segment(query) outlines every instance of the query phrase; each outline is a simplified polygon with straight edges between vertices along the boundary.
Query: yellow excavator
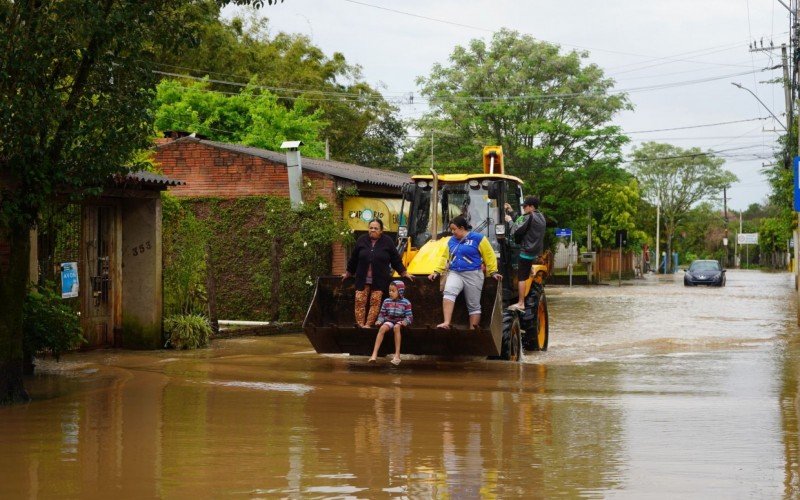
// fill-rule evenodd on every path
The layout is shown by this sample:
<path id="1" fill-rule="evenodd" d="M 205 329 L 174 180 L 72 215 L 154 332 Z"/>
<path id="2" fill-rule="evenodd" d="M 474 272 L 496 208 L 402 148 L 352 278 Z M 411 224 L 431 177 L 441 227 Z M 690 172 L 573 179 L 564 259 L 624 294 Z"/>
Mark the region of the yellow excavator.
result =
<path id="1" fill-rule="evenodd" d="M 414 175 L 411 182 L 403 186 L 401 214 L 408 214 L 398 229 L 397 245 L 409 273 L 417 278 L 412 282 L 406 280 L 405 296 L 413 305 L 414 323 L 403 331 L 402 352 L 409 354 L 445 356 L 479 356 L 518 361 L 524 351 L 542 351 L 547 349 L 549 340 L 549 322 L 544 285 L 549 270 L 543 262 L 534 264 L 526 289 L 525 310 L 517 312 L 505 310 L 508 305 L 518 300 L 517 262 L 520 249 L 509 232 L 505 217 L 509 206 L 515 218 L 521 213 L 523 180 L 504 173 L 502 146 L 488 146 L 483 149 L 483 173 L 438 175 L 432 168 L 430 175 Z M 487 237 L 497 257 L 499 271 L 505 278 L 500 282 L 486 277 L 482 294 L 481 305 L 483 312 L 478 329 L 469 329 L 467 310 L 461 293 L 456 301 L 451 328 L 446 330 L 434 327 L 442 321 L 442 297 L 439 281 L 431 282 L 427 278 L 446 255 L 447 243 L 450 237 L 449 222 L 458 215 L 465 215 L 473 230 Z M 348 353 L 352 355 L 371 355 L 377 328 L 362 329 L 355 326 L 353 279 L 343 281 L 337 276 L 318 277 L 314 295 L 303 325 L 306 335 L 318 353 Z M 394 351 L 393 340 L 388 335 L 379 353 L 384 354 Z"/>

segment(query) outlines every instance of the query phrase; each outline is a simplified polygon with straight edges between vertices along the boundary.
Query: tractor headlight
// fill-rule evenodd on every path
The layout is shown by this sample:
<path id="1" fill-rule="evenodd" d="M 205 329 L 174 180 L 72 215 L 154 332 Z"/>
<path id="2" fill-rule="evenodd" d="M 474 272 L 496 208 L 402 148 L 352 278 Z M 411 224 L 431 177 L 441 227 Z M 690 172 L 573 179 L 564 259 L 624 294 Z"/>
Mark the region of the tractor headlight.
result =
<path id="1" fill-rule="evenodd" d="M 405 226 L 399 226 L 398 231 L 398 238 L 406 238 L 408 235 L 408 228 Z"/>
<path id="2" fill-rule="evenodd" d="M 496 224 L 495 227 L 495 234 L 498 238 L 503 237 L 504 237 L 506 233 L 506 229 L 505 224 Z"/>

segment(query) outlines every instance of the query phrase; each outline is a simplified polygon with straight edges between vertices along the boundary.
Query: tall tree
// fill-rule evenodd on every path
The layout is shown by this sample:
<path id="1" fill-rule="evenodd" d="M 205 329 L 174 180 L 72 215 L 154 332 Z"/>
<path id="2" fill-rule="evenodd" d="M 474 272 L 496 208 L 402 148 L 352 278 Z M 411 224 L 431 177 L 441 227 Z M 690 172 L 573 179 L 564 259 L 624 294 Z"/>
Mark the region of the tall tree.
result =
<path id="1" fill-rule="evenodd" d="M 697 148 L 685 149 L 668 144 L 648 142 L 634 149 L 630 169 L 640 182 L 644 197 L 655 205 L 660 205 L 668 256 L 672 254 L 672 242 L 677 228 L 697 203 L 717 197 L 734 182 L 738 180 L 734 174 L 722 168 L 724 160 L 716 157 L 710 152 L 704 152 Z M 671 258 L 666 261 L 671 264 Z"/>
<path id="2" fill-rule="evenodd" d="M 192 47 L 183 51 L 167 51 L 153 55 L 160 72 L 172 75 L 188 75 L 199 78 L 210 76 L 212 89 L 236 93 L 247 83 L 267 88 L 278 97 L 278 102 L 291 109 L 296 99 L 304 99 L 313 111 L 321 110 L 327 124 L 319 133 L 322 140 L 328 139 L 330 152 L 333 159 L 381 167 L 385 162 L 386 149 L 376 148 L 375 132 L 387 133 L 386 125 L 396 121 L 397 110 L 386 101 L 379 92 L 364 81 L 360 66 L 349 63 L 343 54 L 337 52 L 328 56 L 305 35 L 284 33 L 271 34 L 269 20 L 254 16 L 236 17 L 228 22 L 220 18 L 218 8 L 213 0 L 203 0 L 195 3 L 192 9 L 184 11 L 182 22 L 196 27 L 199 34 Z"/>
<path id="3" fill-rule="evenodd" d="M 179 49 L 192 34 L 176 20 L 193 1 L 117 0 L 0 0 L 0 47 L 4 56 L 0 59 L 0 109 L 0 404 L 28 399 L 22 381 L 22 305 L 26 292 L 29 261 L 29 231 L 36 224 L 39 213 L 57 191 L 70 191 L 75 198 L 98 191 L 110 174 L 124 170 L 132 161 L 136 151 L 148 146 L 152 123 L 149 111 L 155 79 L 148 62 L 154 52 Z M 239 4 L 264 4 L 262 0 L 233 0 Z"/>
<path id="4" fill-rule="evenodd" d="M 301 140 L 305 143 L 303 155 L 321 157 L 324 153 L 324 142 L 319 140 L 319 132 L 326 124 L 320 119 L 321 111 L 309 112 L 307 103 L 301 99 L 295 100 L 290 109 L 278 104 L 276 96 L 269 92 L 250 87 L 238 94 L 228 95 L 209 90 L 205 82 L 196 82 L 186 85 L 174 80 L 164 80 L 158 85 L 155 102 L 155 125 L 158 130 L 185 130 L 199 133 L 214 140 L 237 143 L 277 151 L 285 140 Z"/>
<path id="5" fill-rule="evenodd" d="M 465 47 L 457 46 L 452 53 L 448 65 L 436 64 L 428 77 L 418 78 L 422 93 L 429 101 L 431 110 L 414 124 L 424 135 L 404 160 L 405 165 L 425 168 L 431 161 L 430 155 L 433 148 L 434 164 L 442 171 L 452 170 L 469 171 L 479 165 L 481 145 L 500 144 L 504 148 L 506 171 L 525 180 L 532 191 L 540 195 L 544 210 L 559 223 L 586 226 L 588 210 L 598 201 L 597 185 L 626 185 L 629 176 L 618 166 L 621 160 L 620 147 L 628 141 L 610 121 L 615 114 L 632 106 L 624 95 L 612 93 L 613 81 L 605 77 L 602 70 L 594 64 L 585 64 L 586 53 L 574 52 L 562 53 L 558 46 L 504 29 L 495 34 L 488 45 L 482 40 L 473 40 Z"/>

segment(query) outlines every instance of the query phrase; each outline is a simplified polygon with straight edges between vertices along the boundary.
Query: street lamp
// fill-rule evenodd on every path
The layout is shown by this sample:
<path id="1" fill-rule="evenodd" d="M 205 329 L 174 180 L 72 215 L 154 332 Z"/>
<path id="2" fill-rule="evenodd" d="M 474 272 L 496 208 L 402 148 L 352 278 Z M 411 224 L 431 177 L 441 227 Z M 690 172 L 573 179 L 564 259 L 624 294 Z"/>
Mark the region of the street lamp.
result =
<path id="1" fill-rule="evenodd" d="M 782 124 L 780 119 L 774 114 L 758 96 L 749 89 L 736 82 L 731 82 L 731 84 L 743 90 L 745 90 L 755 97 L 758 101 L 772 116 L 785 131 L 788 131 L 786 127 Z"/>

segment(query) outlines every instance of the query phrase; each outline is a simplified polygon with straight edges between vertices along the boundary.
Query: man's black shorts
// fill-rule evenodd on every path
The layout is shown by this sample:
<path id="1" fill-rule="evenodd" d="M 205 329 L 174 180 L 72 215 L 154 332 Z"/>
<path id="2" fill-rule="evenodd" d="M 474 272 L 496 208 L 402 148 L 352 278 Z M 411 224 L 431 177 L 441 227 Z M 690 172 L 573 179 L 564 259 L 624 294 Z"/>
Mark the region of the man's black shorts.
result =
<path id="1" fill-rule="evenodd" d="M 518 262 L 518 277 L 519 281 L 523 281 L 527 280 L 530 276 L 533 263 L 537 260 L 537 257 L 530 259 L 519 257 Z"/>

